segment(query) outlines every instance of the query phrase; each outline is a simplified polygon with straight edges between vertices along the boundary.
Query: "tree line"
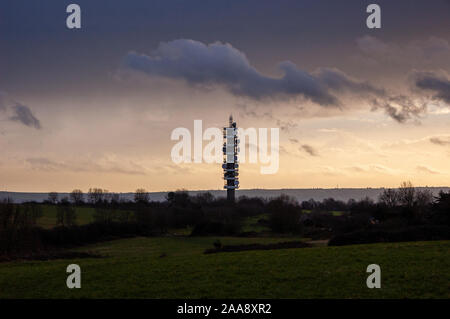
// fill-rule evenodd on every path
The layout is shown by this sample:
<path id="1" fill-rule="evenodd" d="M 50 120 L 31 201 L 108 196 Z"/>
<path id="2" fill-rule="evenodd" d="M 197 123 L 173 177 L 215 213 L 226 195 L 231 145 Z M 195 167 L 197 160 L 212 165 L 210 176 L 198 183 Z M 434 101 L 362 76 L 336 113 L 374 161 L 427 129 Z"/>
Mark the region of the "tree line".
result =
<path id="1" fill-rule="evenodd" d="M 412 240 L 442 239 L 448 237 L 450 224 L 450 193 L 441 192 L 436 198 L 430 191 L 414 188 L 410 182 L 405 182 L 397 189 L 386 189 L 376 201 L 366 198 L 344 202 L 330 198 L 319 201 L 311 200 L 299 202 L 294 198 L 284 195 L 269 199 L 241 196 L 233 203 L 221 197 L 216 198 L 210 192 L 202 193 L 192 196 L 185 191 L 168 192 L 164 201 L 152 201 L 148 192 L 144 189 L 136 190 L 133 200 L 124 200 L 117 194 L 112 194 L 102 188 L 92 188 L 85 194 L 80 190 L 75 190 L 67 197 L 60 198 L 56 192 L 49 193 L 45 204 L 37 203 L 16 204 L 9 200 L 0 201 L 0 256 L 19 251 L 36 251 L 49 248 L 84 244 L 112 238 L 141 235 L 152 236 L 170 233 L 177 229 L 191 229 L 191 236 L 219 236 L 223 235 L 244 236 L 263 236 L 265 233 L 243 232 L 243 223 L 250 217 L 258 216 L 256 223 L 272 234 L 289 234 L 315 239 L 332 239 L 331 243 L 357 243 L 361 241 L 369 241 L 374 242 L 386 239 L 397 240 L 402 238 Z M 56 210 L 56 227 L 49 229 L 39 228 L 39 220 L 43 215 L 43 208 L 52 204 Z M 86 225 L 78 225 L 77 208 L 87 206 L 93 208 L 93 223 Z M 388 235 L 403 230 L 407 235 Z"/>

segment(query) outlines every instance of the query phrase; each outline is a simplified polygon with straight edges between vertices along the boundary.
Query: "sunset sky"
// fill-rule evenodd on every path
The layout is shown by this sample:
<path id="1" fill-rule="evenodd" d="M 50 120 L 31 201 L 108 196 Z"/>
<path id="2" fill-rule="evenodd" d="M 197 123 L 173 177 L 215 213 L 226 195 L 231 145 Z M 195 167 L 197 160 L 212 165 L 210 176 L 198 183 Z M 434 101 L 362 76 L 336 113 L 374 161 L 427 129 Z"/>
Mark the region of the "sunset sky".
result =
<path id="1" fill-rule="evenodd" d="M 395 187 L 407 179 L 417 186 L 450 186 L 450 0 L 420 1 L 365 1 L 359 0 L 331 1 L 250 1 L 96 0 L 46 1 L 4 0 L 0 5 L 0 190 L 31 192 L 68 191 L 77 188 L 101 187 L 116 192 L 128 192 L 143 187 L 150 191 L 216 189 L 223 188 L 221 165 L 215 164 L 174 164 L 171 159 L 171 149 L 177 143 L 169 138 L 176 127 L 185 127 L 192 131 L 194 120 L 203 120 L 203 127 L 224 127 L 231 112 L 240 128 L 280 128 L 280 166 L 277 174 L 261 175 L 259 164 L 241 164 L 240 183 L 242 188 Z M 66 6 L 71 3 L 80 4 L 82 27 L 79 31 L 66 29 Z M 381 6 L 382 29 L 368 29 L 366 7 L 371 2 Z"/>

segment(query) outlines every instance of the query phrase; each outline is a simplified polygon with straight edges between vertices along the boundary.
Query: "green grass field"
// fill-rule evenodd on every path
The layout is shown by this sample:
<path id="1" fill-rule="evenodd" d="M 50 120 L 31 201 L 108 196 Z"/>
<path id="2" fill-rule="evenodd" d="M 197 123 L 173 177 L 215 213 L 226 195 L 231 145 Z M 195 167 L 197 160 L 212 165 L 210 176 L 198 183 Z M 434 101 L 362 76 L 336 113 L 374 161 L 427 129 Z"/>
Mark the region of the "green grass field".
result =
<path id="1" fill-rule="evenodd" d="M 269 220 L 269 214 L 262 214 L 250 217 L 249 217 L 244 220 L 242 226 L 242 231 L 245 232 L 259 232 L 270 231 L 270 229 L 268 226 L 262 225 L 258 223 L 258 220 L 262 219 Z"/>
<path id="2" fill-rule="evenodd" d="M 349 212 L 341 211 L 328 211 L 334 216 L 341 216 L 348 213 Z M 304 213 L 308 214 L 312 212 L 312 210 L 310 210 L 302 209 L 302 213 Z"/>
<path id="3" fill-rule="evenodd" d="M 284 238 L 249 238 L 209 237 L 201 238 L 179 237 L 160 237 L 156 238 L 137 238 L 117 240 L 79 248 L 76 251 L 88 251 L 100 254 L 105 258 L 91 258 L 68 260 L 9 262 L 0 264 L 0 298 L 449 298 L 450 241 L 377 244 L 339 247 L 324 247 L 210 254 L 202 254 L 206 248 L 211 248 L 214 241 L 219 238 L 223 244 L 254 243 L 267 243 L 287 240 Z M 82 289 L 66 289 L 66 266 L 72 263 L 80 265 L 82 272 Z M 373 263 L 380 264 L 382 289 L 367 289 L 366 284 L 366 266 Z"/>

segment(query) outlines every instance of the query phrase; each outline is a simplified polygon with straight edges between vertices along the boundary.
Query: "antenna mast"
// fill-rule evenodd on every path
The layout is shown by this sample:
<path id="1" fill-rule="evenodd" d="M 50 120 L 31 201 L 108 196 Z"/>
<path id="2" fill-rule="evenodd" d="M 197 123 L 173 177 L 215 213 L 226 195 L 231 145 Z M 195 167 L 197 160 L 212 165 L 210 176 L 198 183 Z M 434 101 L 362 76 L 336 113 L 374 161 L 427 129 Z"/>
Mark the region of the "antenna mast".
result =
<path id="1" fill-rule="evenodd" d="M 239 145 L 239 141 L 237 133 L 236 121 L 235 123 L 231 114 L 229 118 L 229 123 L 228 127 L 223 127 L 223 133 L 224 139 L 223 150 L 224 158 L 222 166 L 224 173 L 224 179 L 225 183 L 224 187 L 227 191 L 227 200 L 234 202 L 235 198 L 235 189 L 239 189 L 238 170 L 239 166 L 238 161 L 238 154 L 240 150 Z"/>

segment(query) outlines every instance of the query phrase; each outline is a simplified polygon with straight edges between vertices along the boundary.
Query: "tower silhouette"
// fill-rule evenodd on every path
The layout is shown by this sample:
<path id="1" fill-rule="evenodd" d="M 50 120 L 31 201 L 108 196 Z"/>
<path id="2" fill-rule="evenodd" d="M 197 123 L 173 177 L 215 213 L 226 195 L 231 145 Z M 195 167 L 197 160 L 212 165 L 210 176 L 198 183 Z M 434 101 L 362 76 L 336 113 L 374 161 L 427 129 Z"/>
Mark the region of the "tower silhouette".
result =
<path id="1" fill-rule="evenodd" d="M 231 114 L 229 118 L 229 123 L 228 127 L 223 127 L 223 133 L 224 139 L 223 150 L 224 158 L 222 166 L 224 173 L 224 179 L 225 183 L 224 187 L 227 191 L 227 198 L 230 202 L 235 200 L 235 190 L 239 188 L 238 173 L 239 166 L 238 161 L 239 145 L 239 141 L 237 133 L 236 121 L 235 123 Z"/>

